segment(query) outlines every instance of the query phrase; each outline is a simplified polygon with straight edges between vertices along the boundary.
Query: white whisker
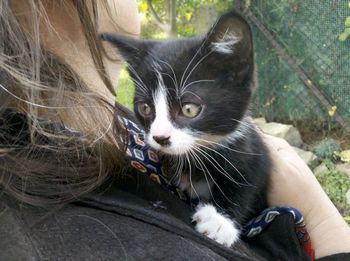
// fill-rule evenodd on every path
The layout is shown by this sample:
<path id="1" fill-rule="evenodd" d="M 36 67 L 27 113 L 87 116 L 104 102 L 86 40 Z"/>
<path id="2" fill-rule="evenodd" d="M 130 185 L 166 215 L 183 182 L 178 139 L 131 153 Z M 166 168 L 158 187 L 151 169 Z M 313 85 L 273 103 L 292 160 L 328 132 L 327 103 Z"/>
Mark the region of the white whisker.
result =
<path id="1" fill-rule="evenodd" d="M 171 77 L 173 80 L 174 84 L 176 88 L 177 91 L 179 86 L 178 84 L 176 75 L 173 68 L 168 62 L 158 59 L 158 60 L 168 66 L 172 72 L 173 76 L 174 77 Z M 170 78 L 170 74 L 169 76 Z"/>
<path id="2" fill-rule="evenodd" d="M 199 167 L 197 166 L 198 169 L 202 170 L 203 173 L 207 183 L 209 192 L 214 203 L 220 208 L 222 207 L 215 201 L 215 198 L 212 192 L 211 186 L 207 177 L 206 172 L 210 176 L 214 183 L 215 184 L 216 184 L 209 172 L 206 168 L 203 162 L 201 162 L 200 157 L 193 151 L 190 152 L 190 153 L 195 161 L 196 162 L 199 164 Z"/>
<path id="3" fill-rule="evenodd" d="M 232 118 L 230 120 L 234 121 L 240 124 L 241 124 L 249 129 L 254 130 L 252 131 L 256 131 L 255 125 L 248 124 L 248 123 L 243 121 Z"/>
<path id="4" fill-rule="evenodd" d="M 199 47 L 194 55 L 186 67 L 183 73 L 180 81 L 180 85 L 179 87 L 181 88 L 183 81 L 184 78 L 187 72 L 187 71 L 196 57 L 200 52 L 204 44 L 204 41 L 200 47 Z"/>
<path id="5" fill-rule="evenodd" d="M 133 80 L 135 84 L 137 88 L 138 86 L 138 88 L 142 93 L 143 94 L 146 96 L 150 95 L 149 94 L 149 90 L 145 89 L 146 88 L 142 86 L 138 80 L 134 79 Z"/>
<path id="6" fill-rule="evenodd" d="M 133 73 L 137 78 L 137 82 L 135 78 L 134 80 L 135 84 L 136 82 L 138 83 L 138 87 L 147 93 L 149 92 L 147 87 L 144 82 L 143 82 L 141 78 L 135 69 L 130 65 L 128 65 L 128 67 Z"/>
<path id="7" fill-rule="evenodd" d="M 230 161 L 223 155 L 217 151 L 209 147 L 204 145 L 198 144 L 200 146 L 215 153 L 221 157 L 223 159 L 233 168 L 234 168 L 246 183 L 247 185 L 251 185 L 245 178 L 243 174 L 238 170 L 236 166 L 233 165 L 231 161 Z"/>
<path id="8" fill-rule="evenodd" d="M 176 83 L 174 78 L 169 74 L 168 73 L 160 72 L 161 74 L 169 77 L 172 81 L 175 87 L 176 87 Z"/>
<path id="9" fill-rule="evenodd" d="M 188 84 L 182 88 L 182 93 L 190 86 L 197 83 L 208 82 L 215 82 L 215 80 L 196 80 L 198 81 L 194 81 Z"/>
<path id="10" fill-rule="evenodd" d="M 234 149 L 231 148 L 220 143 L 204 139 L 196 138 L 196 140 L 205 142 L 207 143 L 216 145 L 231 151 L 242 154 L 256 156 L 261 156 L 264 154 L 256 153 L 252 153 L 241 151 Z"/>
<path id="11" fill-rule="evenodd" d="M 217 183 L 204 163 L 200 157 L 193 151 L 193 156 L 197 157 L 197 159 L 200 164 L 200 165 L 204 167 L 204 169 L 202 169 L 205 177 L 206 178 L 209 190 L 212 197 L 212 199 L 217 206 L 222 209 L 222 207 L 215 201 L 215 197 L 214 197 L 210 187 L 210 185 L 207 178 L 205 173 L 207 173 L 213 182 L 216 187 L 218 188 L 221 193 L 225 198 L 227 201 L 237 206 L 239 206 L 238 205 L 230 200 L 226 195 L 221 188 Z"/>
<path id="12" fill-rule="evenodd" d="M 200 198 L 193 185 L 192 180 L 192 176 L 191 178 L 192 173 L 191 162 L 188 154 L 186 153 L 185 155 L 189 165 L 189 173 L 190 185 L 192 189 L 191 188 L 191 193 L 190 197 L 192 198 L 192 190 L 195 194 L 196 196 L 200 201 Z M 191 150 L 187 153 L 191 154 Z"/>
<path id="13" fill-rule="evenodd" d="M 182 174 L 183 170 L 183 165 L 184 159 L 181 155 L 177 155 L 176 160 L 176 162 L 174 164 L 176 167 L 175 173 L 173 177 L 171 178 L 169 182 L 172 183 L 174 183 L 174 178 L 176 181 L 176 186 L 179 186 L 179 184 L 181 181 Z"/>
<path id="14" fill-rule="evenodd" d="M 194 93 L 195 92 L 189 91 L 185 91 L 180 94 L 183 95 L 186 93 L 189 93 L 196 97 L 200 100 L 201 100 L 201 97 Z"/>
<path id="15" fill-rule="evenodd" d="M 181 91 L 183 88 L 183 86 L 185 86 L 188 79 L 196 68 L 213 52 L 214 51 L 211 51 L 209 52 L 200 59 L 191 70 L 188 74 L 182 85 L 180 87 Z"/>
<path id="16" fill-rule="evenodd" d="M 226 171 L 215 159 L 215 158 L 210 155 L 210 154 L 199 148 L 195 148 L 195 150 L 196 150 L 213 166 L 214 166 L 215 169 L 225 177 L 234 183 L 238 185 L 242 185 L 241 184 L 233 179 Z M 214 164 L 213 162 L 214 160 Z"/>
<path id="17" fill-rule="evenodd" d="M 180 89 L 181 87 L 182 86 L 186 84 L 183 84 L 183 79 L 185 76 L 187 71 L 191 65 L 194 60 L 201 51 L 203 47 L 206 43 L 208 39 L 209 38 L 205 38 L 202 43 L 200 47 L 199 47 L 194 55 L 186 67 L 182 75 L 180 82 Z M 214 27 L 212 27 L 210 31 L 210 34 L 214 29 Z"/>

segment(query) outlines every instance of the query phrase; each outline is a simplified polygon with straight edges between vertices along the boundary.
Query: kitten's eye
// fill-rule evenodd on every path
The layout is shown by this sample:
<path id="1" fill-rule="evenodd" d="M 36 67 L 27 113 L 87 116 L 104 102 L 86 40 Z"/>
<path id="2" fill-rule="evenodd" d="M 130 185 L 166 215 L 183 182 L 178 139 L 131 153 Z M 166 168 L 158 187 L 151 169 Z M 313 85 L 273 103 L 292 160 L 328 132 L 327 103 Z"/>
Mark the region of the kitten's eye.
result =
<path id="1" fill-rule="evenodd" d="M 145 117 L 148 117 L 152 115 L 152 109 L 147 103 L 141 102 L 142 103 L 138 103 L 138 110 L 141 115 Z"/>
<path id="2" fill-rule="evenodd" d="M 202 109 L 202 106 L 195 104 L 191 103 L 187 103 L 182 106 L 182 114 L 186 117 L 190 118 L 194 118 L 194 117 L 198 116 Z"/>

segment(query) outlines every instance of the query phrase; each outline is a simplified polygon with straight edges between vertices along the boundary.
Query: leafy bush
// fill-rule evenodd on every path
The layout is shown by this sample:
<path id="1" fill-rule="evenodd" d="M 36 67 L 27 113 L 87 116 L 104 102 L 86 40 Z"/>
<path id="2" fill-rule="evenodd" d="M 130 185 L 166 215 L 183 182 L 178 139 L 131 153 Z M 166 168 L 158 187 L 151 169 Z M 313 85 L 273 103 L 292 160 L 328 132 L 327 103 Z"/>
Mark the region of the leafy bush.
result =
<path id="1" fill-rule="evenodd" d="M 327 194 L 332 201 L 342 213 L 345 217 L 350 215 L 350 205 L 347 204 L 346 199 L 346 194 L 349 189 L 350 191 L 350 180 L 346 174 L 337 171 L 334 163 L 328 160 L 325 161 L 329 171 L 323 175 L 319 176 L 318 179 Z"/>
<path id="2" fill-rule="evenodd" d="M 327 160 L 335 161 L 337 158 L 337 154 L 340 150 L 341 149 L 338 143 L 333 139 L 323 139 L 315 148 L 315 153 L 318 157 L 322 159 Z"/>
<path id="3" fill-rule="evenodd" d="M 345 28 L 343 32 L 339 35 L 338 39 L 343 42 L 347 40 L 350 35 L 350 16 L 348 16 L 347 18 L 346 16 L 345 24 Z M 350 0 L 348 3 L 348 7 L 350 8 Z"/>
<path id="4" fill-rule="evenodd" d="M 123 69 L 120 74 L 119 80 L 118 81 L 118 85 L 116 89 L 116 93 L 117 93 L 116 99 L 117 101 L 125 106 L 130 109 L 133 110 L 133 104 L 134 90 L 134 86 L 130 77 L 126 69 Z"/>

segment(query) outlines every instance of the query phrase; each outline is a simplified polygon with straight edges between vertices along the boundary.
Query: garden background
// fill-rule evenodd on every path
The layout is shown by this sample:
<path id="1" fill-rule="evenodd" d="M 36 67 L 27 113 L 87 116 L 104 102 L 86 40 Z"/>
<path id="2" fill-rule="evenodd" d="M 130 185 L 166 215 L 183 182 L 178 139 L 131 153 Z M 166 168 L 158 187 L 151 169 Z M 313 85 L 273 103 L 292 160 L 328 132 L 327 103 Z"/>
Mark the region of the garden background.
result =
<path id="1" fill-rule="evenodd" d="M 163 39 L 179 37 L 187 37 L 204 34 L 220 14 L 234 7 L 244 13 L 253 29 L 255 46 L 255 52 L 258 71 L 259 87 L 255 95 L 252 111 L 254 117 L 263 117 L 268 122 L 276 122 L 293 125 L 301 135 L 302 143 L 299 148 L 313 152 L 315 157 L 309 164 L 326 191 L 350 224 L 350 29 L 350 0 L 247 0 L 243 1 L 233 0 L 224 1 L 218 0 L 138 0 L 142 24 L 141 37 L 147 39 Z M 117 100 L 132 109 L 133 85 L 125 70 L 121 74 L 117 90 Z"/>

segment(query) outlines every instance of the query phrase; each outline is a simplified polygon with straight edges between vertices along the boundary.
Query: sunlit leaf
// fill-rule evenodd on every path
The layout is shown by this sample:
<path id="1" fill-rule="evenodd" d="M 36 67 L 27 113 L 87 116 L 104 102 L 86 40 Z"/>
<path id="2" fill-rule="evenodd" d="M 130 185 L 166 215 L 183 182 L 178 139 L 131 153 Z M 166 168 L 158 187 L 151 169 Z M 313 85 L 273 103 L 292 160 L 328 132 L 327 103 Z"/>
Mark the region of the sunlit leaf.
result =
<path id="1" fill-rule="evenodd" d="M 348 163 L 350 163 L 350 150 L 345 150 L 339 153 L 340 159 L 342 161 Z"/>
<path id="2" fill-rule="evenodd" d="M 346 19 L 345 24 L 346 27 L 350 27 L 350 17 L 349 15 Z"/>
<path id="3" fill-rule="evenodd" d="M 190 21 L 192 16 L 192 13 L 185 13 L 185 18 L 186 16 L 187 21 Z"/>
<path id="4" fill-rule="evenodd" d="M 350 35 L 350 28 L 346 28 L 343 33 L 340 34 L 338 38 L 339 40 L 343 42 L 347 40 L 347 39 Z"/>

